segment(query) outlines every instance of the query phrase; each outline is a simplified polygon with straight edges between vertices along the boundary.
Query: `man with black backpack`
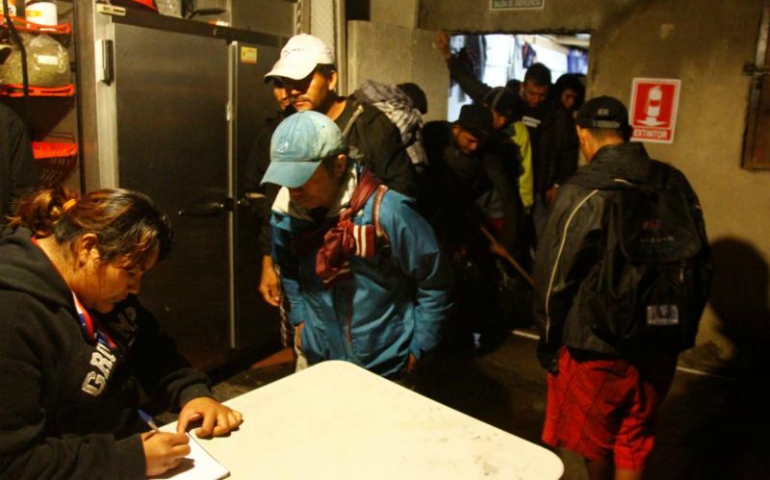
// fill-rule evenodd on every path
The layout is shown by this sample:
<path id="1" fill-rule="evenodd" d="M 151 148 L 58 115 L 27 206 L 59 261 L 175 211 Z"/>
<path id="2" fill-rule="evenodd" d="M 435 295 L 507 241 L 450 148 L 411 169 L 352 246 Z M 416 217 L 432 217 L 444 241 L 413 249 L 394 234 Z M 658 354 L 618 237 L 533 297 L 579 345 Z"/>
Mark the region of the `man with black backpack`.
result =
<path id="1" fill-rule="evenodd" d="M 641 479 L 652 445 L 657 414 L 672 382 L 679 352 L 693 346 L 700 318 L 708 298 L 712 268 L 702 212 L 695 192 L 679 170 L 650 158 L 640 143 L 629 143 L 628 111 L 619 100 L 605 96 L 587 101 L 578 112 L 576 121 L 581 150 L 589 163 L 560 187 L 539 248 L 535 268 L 535 318 L 541 333 L 537 353 L 542 366 L 548 370 L 548 399 L 543 439 L 548 445 L 570 449 L 584 457 L 591 479 Z"/>

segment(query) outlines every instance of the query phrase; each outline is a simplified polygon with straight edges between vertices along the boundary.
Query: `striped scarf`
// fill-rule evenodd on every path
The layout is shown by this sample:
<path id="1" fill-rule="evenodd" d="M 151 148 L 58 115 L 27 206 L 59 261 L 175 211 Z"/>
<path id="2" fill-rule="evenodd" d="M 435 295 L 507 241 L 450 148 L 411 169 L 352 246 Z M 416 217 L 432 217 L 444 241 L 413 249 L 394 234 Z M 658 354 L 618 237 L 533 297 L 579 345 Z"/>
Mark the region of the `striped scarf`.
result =
<path id="1" fill-rule="evenodd" d="M 325 288 L 331 288 L 337 280 L 349 277 L 351 273 L 349 257 L 353 255 L 366 258 L 375 256 L 377 236 L 385 237 L 379 225 L 379 205 L 387 187 L 367 170 L 362 176 L 351 198 L 350 206 L 342 211 L 337 221 L 331 227 L 309 231 L 295 238 L 292 246 L 295 254 L 301 255 L 317 248 L 315 267 L 316 273 L 322 281 Z M 374 223 L 370 225 L 356 225 L 352 220 L 374 193 L 378 193 L 374 210 Z"/>

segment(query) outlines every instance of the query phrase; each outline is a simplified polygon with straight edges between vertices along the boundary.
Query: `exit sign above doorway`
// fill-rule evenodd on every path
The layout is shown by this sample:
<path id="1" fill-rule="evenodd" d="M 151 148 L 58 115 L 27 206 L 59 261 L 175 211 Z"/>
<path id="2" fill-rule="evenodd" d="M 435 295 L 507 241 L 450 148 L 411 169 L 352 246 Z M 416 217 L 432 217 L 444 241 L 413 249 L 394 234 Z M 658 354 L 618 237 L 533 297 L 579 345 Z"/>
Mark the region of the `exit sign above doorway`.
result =
<path id="1" fill-rule="evenodd" d="M 542 9 L 546 0 L 491 0 L 490 9 L 493 10 L 514 10 L 537 9 Z"/>

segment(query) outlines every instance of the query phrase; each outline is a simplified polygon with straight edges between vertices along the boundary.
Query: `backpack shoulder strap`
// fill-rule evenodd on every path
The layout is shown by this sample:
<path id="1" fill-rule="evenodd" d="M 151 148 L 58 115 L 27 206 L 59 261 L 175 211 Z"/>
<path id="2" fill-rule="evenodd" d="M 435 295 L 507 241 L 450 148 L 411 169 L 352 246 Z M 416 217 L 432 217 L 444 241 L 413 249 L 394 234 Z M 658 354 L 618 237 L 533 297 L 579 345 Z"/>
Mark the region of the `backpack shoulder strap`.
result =
<path id="1" fill-rule="evenodd" d="M 356 102 L 354 111 L 342 131 L 342 137 L 347 140 L 349 135 L 350 131 L 358 118 L 364 111 L 364 107 L 362 103 Z"/>
<path id="2" fill-rule="evenodd" d="M 349 207 L 346 211 L 345 215 L 349 218 L 358 212 L 365 204 L 371 196 L 375 193 L 382 182 L 369 171 L 365 169 L 364 170 L 360 177 L 359 182 L 351 198 Z"/>

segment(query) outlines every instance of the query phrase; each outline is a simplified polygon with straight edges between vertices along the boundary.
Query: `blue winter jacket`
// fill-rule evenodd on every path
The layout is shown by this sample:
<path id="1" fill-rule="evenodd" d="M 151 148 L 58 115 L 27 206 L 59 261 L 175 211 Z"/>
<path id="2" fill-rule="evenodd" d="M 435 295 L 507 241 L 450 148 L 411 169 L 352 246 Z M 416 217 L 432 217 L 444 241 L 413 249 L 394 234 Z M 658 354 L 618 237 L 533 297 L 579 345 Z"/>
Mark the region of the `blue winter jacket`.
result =
<path id="1" fill-rule="evenodd" d="M 437 345 L 441 329 L 451 307 L 450 293 L 452 281 L 451 271 L 441 254 L 433 230 L 417 211 L 412 199 L 390 189 L 383 196 L 380 210 L 380 224 L 389 239 L 386 245 L 379 245 L 374 258 L 350 257 L 352 275 L 335 283 L 331 288 L 325 289 L 314 268 L 317 248 L 298 257 L 291 248 L 292 238 L 320 226 L 290 204 L 287 190 L 283 189 L 276 200 L 271 218 L 274 262 L 279 266 L 284 293 L 290 304 L 289 318 L 294 326 L 304 322 L 301 339 L 302 349 L 311 364 L 325 360 L 336 359 L 350 361 L 381 375 L 388 376 L 405 370 L 410 352 L 417 358 Z M 358 225 L 371 225 L 375 200 L 374 194 L 353 220 Z M 338 203 L 345 206 L 356 183 L 355 173 L 351 172 L 346 189 Z M 322 222 L 323 226 L 332 226 L 340 207 L 332 210 Z"/>

